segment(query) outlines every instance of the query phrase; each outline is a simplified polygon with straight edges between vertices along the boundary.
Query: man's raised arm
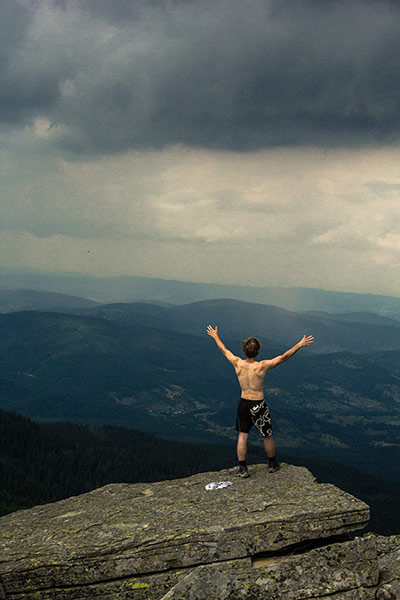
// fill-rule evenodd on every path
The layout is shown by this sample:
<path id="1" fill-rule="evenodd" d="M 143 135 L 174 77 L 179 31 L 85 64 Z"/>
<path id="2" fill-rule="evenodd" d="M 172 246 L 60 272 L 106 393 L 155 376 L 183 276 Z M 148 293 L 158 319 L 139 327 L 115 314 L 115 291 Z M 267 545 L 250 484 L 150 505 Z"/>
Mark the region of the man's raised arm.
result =
<path id="1" fill-rule="evenodd" d="M 308 336 L 304 335 L 302 339 L 294 346 L 281 355 L 269 360 L 262 361 L 268 369 L 274 368 L 280 364 L 286 361 L 290 358 L 303 347 L 311 345 L 314 341 L 314 337 L 310 335 Z"/>
<path id="2" fill-rule="evenodd" d="M 236 356 L 229 350 L 226 347 L 219 337 L 218 334 L 218 327 L 213 328 L 210 324 L 207 328 L 207 334 L 214 339 L 218 347 L 224 356 L 233 364 L 238 360 L 238 357 Z"/>

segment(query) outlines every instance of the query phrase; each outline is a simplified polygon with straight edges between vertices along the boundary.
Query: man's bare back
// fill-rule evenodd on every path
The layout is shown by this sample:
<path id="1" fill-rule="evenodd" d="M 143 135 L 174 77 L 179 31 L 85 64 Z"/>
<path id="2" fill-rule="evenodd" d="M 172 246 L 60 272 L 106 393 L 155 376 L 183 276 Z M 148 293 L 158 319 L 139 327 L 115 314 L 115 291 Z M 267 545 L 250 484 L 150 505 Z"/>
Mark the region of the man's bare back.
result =
<path id="1" fill-rule="evenodd" d="M 283 354 L 272 359 L 259 361 L 255 358 L 250 358 L 242 359 L 228 350 L 218 336 L 218 327 L 213 328 L 210 324 L 207 328 L 208 335 L 214 339 L 218 347 L 222 353 L 233 366 L 237 375 L 241 389 L 241 397 L 250 400 L 259 401 L 264 399 L 264 381 L 267 371 L 286 361 L 297 352 L 300 348 L 311 345 L 314 340 L 313 336 L 305 336 L 294 346 Z"/>
<path id="2" fill-rule="evenodd" d="M 264 399 L 264 381 L 267 370 L 266 365 L 262 364 L 267 361 L 260 361 L 249 359 L 244 360 L 239 358 L 237 362 L 233 364 L 241 389 L 241 397 L 250 400 L 258 401 Z"/>

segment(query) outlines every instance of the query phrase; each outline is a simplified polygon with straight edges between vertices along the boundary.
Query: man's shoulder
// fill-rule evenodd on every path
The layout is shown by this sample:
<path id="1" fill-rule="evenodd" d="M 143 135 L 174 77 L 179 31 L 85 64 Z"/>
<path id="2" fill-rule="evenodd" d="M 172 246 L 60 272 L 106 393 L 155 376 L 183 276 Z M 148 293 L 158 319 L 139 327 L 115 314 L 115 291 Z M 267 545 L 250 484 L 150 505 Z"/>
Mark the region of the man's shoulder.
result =
<path id="1" fill-rule="evenodd" d="M 267 368 L 271 365 L 272 359 L 264 359 L 260 361 L 259 360 L 259 365 L 263 368 Z"/>

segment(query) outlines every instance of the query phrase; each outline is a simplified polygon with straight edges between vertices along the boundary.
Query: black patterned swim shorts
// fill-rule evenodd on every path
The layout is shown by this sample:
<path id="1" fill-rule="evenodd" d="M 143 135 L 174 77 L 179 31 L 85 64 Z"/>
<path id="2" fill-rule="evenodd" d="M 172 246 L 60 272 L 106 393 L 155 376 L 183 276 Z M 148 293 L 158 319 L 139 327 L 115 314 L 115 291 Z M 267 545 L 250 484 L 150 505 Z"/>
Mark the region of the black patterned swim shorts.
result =
<path id="1" fill-rule="evenodd" d="M 236 425 L 236 430 L 245 433 L 249 433 L 253 424 L 257 429 L 263 438 L 272 436 L 272 424 L 270 412 L 267 404 L 265 400 L 259 401 L 254 401 L 242 398 L 241 399 L 238 406 Z"/>

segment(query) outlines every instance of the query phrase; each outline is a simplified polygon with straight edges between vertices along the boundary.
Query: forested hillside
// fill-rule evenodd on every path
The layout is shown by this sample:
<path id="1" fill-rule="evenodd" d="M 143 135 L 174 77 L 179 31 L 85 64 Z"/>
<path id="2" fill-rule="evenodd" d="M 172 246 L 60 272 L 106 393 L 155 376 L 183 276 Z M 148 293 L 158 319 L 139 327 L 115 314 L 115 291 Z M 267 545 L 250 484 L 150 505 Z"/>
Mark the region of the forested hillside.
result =
<path id="1" fill-rule="evenodd" d="M 192 333 L 151 326 L 153 313 L 155 323 L 164 308 L 141 305 L 132 309 L 136 320 L 36 312 L 25 312 L 0 315 L 0 407 L 37 419 L 72 421 L 94 425 L 108 424 L 128 426 L 171 439 L 186 441 L 219 442 L 235 438 L 234 421 L 239 389 L 232 369 L 203 330 Z M 274 420 L 274 433 L 278 446 L 291 453 L 337 460 L 390 481 L 400 481 L 396 458 L 400 452 L 400 422 L 398 412 L 400 396 L 400 354 L 398 350 L 360 353 L 340 352 L 316 355 L 317 339 L 313 353 L 307 349 L 301 351 L 292 360 L 269 373 L 266 382 L 266 392 Z M 229 319 L 234 320 L 231 312 L 226 318 L 217 302 L 222 332 L 225 324 L 228 334 L 224 340 L 234 353 L 241 354 L 240 337 L 229 335 Z M 268 339 L 261 338 L 263 356 L 274 356 L 286 348 L 281 345 L 272 346 Z M 190 307 L 183 307 L 188 323 L 192 317 Z M 202 320 L 208 315 L 201 305 Z M 368 336 L 364 344 L 369 351 Z M 196 305 L 193 314 L 198 318 Z"/>
<path id="2" fill-rule="evenodd" d="M 236 461 L 234 444 L 192 444 L 166 441 L 139 431 L 106 426 L 92 430 L 85 426 L 63 423 L 35 423 L 24 417 L 0 410 L 0 513 L 4 514 L 11 511 L 79 494 L 112 482 L 130 483 L 178 478 L 192 474 L 234 466 Z M 382 481 L 375 477 L 368 477 L 354 469 L 323 461 L 280 455 L 282 461 L 307 466 L 320 481 L 332 483 L 366 501 L 372 507 L 372 515 L 369 529 L 380 533 L 389 534 L 400 531 L 400 514 L 398 507 L 399 487 Z M 249 463 L 267 462 L 262 448 L 252 446 L 249 450 Z M 266 486 L 271 476 L 266 470 Z"/>

